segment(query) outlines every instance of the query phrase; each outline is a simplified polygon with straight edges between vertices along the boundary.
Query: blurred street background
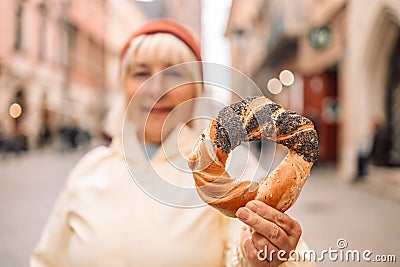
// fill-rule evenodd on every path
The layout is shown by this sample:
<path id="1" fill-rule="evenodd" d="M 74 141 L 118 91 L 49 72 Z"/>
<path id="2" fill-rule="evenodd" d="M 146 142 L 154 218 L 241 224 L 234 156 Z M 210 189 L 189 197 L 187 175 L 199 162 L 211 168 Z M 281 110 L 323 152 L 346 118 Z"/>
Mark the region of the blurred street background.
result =
<path id="1" fill-rule="evenodd" d="M 69 172 L 83 154 L 96 145 L 108 145 L 115 129 L 113 106 L 119 94 L 118 76 L 119 64 L 118 53 L 123 43 L 134 30 L 147 20 L 158 18 L 168 18 L 178 21 L 190 29 L 201 44 L 204 60 L 232 66 L 252 79 L 265 96 L 311 119 L 315 124 L 319 134 L 320 158 L 298 202 L 289 213 L 301 222 L 305 238 L 310 247 L 318 251 L 331 247 L 335 248 L 338 238 L 345 238 L 350 249 L 369 249 L 376 254 L 396 254 L 398 263 L 371 263 L 371 266 L 398 266 L 400 259 L 400 129 L 400 0 L 394 0 L 152 0 L 11 0 L 0 0 L 0 148 L 0 266 L 27 266 L 29 254 L 38 240 L 46 219 Z M 243 85 L 242 80 L 233 75 L 229 78 L 234 93 L 244 96 L 258 93 Z M 209 96 L 228 104 L 236 98 L 224 92 L 208 90 Z M 319 266 L 365 266 L 365 263 L 321 262 Z M 260 152 L 254 146 L 254 153 Z"/>

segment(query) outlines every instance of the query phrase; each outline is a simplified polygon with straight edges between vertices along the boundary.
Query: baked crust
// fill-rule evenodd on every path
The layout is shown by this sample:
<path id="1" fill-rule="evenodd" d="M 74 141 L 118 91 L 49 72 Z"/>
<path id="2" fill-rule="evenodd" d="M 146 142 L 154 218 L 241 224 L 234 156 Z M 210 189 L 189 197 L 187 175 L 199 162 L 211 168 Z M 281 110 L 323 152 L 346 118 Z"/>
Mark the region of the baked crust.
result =
<path id="1" fill-rule="evenodd" d="M 201 198 L 211 206 L 219 210 L 227 216 L 234 217 L 237 209 L 243 206 L 249 201 L 254 199 L 262 201 L 280 211 L 284 212 L 292 206 L 298 197 L 302 188 L 310 173 L 311 168 L 317 159 L 319 154 L 317 133 L 312 122 L 308 119 L 284 108 L 265 97 L 250 97 L 234 103 L 222 109 L 200 136 L 189 158 L 189 166 L 192 170 L 197 190 Z M 259 140 L 262 136 L 288 148 L 289 152 L 276 169 L 261 182 L 243 181 L 239 182 L 228 174 L 225 169 L 225 164 L 230 152 L 243 142 Z"/>

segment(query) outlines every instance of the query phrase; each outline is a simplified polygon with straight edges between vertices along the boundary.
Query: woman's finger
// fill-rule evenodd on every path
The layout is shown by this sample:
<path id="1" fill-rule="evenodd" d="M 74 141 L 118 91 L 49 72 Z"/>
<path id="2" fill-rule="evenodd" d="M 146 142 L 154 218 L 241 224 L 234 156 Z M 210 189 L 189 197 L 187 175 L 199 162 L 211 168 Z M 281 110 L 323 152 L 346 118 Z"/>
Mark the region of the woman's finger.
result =
<path id="1" fill-rule="evenodd" d="M 238 217 L 245 223 L 251 227 L 258 233 L 265 237 L 272 244 L 277 248 L 286 250 L 292 248 L 292 243 L 288 236 L 283 229 L 276 224 L 260 216 L 256 213 L 246 207 L 244 207 L 239 209 L 238 213 Z"/>
<path id="2" fill-rule="evenodd" d="M 245 206 L 260 216 L 269 221 L 274 223 L 284 230 L 290 237 L 292 235 L 297 236 L 301 236 L 301 228 L 298 222 L 286 214 L 275 209 L 260 201 L 255 200 L 247 203 Z"/>

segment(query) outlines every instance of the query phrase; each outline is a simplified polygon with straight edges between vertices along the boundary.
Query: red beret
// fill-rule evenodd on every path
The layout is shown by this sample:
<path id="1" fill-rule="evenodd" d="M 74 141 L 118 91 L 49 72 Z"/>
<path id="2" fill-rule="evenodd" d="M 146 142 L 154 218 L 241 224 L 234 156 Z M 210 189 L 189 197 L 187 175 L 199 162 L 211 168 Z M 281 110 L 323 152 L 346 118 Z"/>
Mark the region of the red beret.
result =
<path id="1" fill-rule="evenodd" d="M 154 20 L 147 23 L 141 27 L 130 36 L 127 41 L 122 48 L 119 54 L 120 61 L 122 59 L 128 49 L 131 42 L 134 38 L 140 35 L 145 34 L 167 33 L 171 34 L 175 36 L 182 41 L 191 49 L 195 56 L 198 61 L 201 61 L 201 51 L 199 46 L 193 37 L 189 30 L 178 24 L 172 21 L 168 20 Z"/>

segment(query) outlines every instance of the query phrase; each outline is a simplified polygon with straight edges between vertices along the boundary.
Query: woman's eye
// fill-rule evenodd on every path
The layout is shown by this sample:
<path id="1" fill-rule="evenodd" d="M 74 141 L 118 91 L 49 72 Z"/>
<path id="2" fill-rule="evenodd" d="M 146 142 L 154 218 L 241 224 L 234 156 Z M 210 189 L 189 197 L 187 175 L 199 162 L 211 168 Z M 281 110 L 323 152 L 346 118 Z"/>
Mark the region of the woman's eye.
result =
<path id="1" fill-rule="evenodd" d="M 182 75 L 182 73 L 178 71 L 166 71 L 166 75 L 172 77 L 181 77 Z"/>
<path id="2" fill-rule="evenodd" d="M 136 71 L 138 72 L 133 72 L 132 75 L 134 77 L 145 77 L 149 75 L 149 72 L 145 71 Z"/>

